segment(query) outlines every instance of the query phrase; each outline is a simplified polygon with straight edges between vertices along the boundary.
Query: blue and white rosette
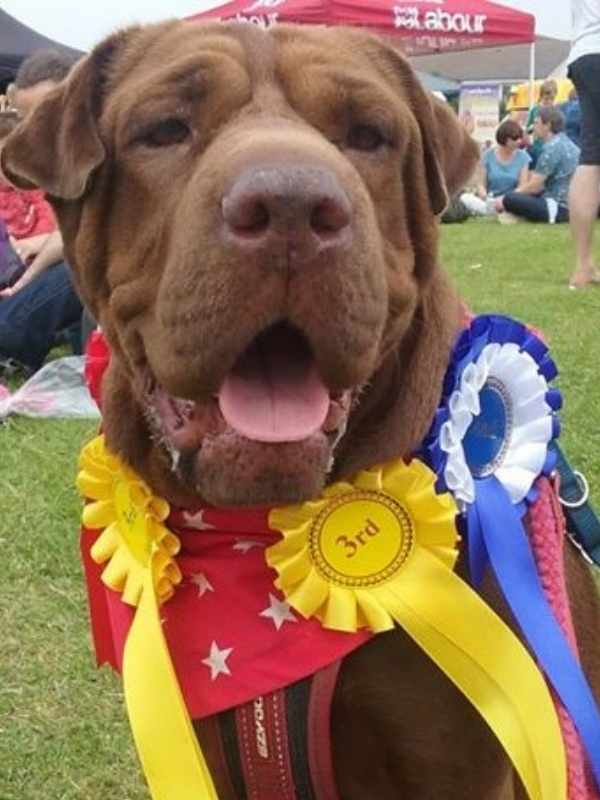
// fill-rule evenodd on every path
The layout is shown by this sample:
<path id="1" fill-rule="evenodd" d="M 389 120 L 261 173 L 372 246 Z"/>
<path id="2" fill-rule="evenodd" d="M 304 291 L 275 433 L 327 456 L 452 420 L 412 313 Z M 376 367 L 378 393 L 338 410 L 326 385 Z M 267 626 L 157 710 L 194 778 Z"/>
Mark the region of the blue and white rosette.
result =
<path id="1" fill-rule="evenodd" d="M 561 406 L 561 394 L 549 385 L 558 372 L 545 344 L 523 325 L 503 316 L 480 316 L 459 336 L 445 380 L 443 395 L 430 433 L 424 443 L 422 454 L 438 476 L 439 489 L 450 490 L 459 504 L 467 542 L 471 582 L 478 588 L 489 563 L 516 619 L 539 664 L 577 727 L 597 784 L 600 789 L 600 713 L 588 683 L 556 619 L 542 587 L 531 547 L 522 519 L 536 495 L 535 480 L 553 470 L 556 458 L 550 446 L 560 431 L 557 413 Z"/>
<path id="2" fill-rule="evenodd" d="M 476 482 L 491 476 L 495 477 L 522 512 L 526 510 L 522 503 L 535 498 L 534 483 L 539 476 L 553 471 L 556 458 L 549 446 L 561 430 L 556 413 L 562 406 L 560 391 L 548 385 L 558 372 L 545 344 L 523 325 L 506 317 L 481 316 L 474 319 L 470 327 L 459 336 L 445 380 L 443 397 L 428 443 L 427 456 L 446 487 L 452 492 L 462 508 L 472 505 L 476 498 Z M 480 563 L 473 579 L 477 584 L 481 575 Z"/>

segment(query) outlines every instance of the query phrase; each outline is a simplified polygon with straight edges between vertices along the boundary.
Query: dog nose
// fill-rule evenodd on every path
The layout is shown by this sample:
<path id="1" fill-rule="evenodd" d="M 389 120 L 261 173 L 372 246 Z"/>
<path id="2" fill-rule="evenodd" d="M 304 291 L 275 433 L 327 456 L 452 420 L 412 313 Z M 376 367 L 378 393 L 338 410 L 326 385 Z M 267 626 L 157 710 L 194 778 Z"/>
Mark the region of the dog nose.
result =
<path id="1" fill-rule="evenodd" d="M 321 167 L 279 166 L 254 166 L 239 175 L 222 199 L 222 212 L 227 236 L 241 249 L 251 251 L 275 246 L 285 240 L 290 255 L 298 260 L 311 258 L 325 251 L 348 244 L 351 237 L 352 206 L 348 196 L 331 170 Z"/>

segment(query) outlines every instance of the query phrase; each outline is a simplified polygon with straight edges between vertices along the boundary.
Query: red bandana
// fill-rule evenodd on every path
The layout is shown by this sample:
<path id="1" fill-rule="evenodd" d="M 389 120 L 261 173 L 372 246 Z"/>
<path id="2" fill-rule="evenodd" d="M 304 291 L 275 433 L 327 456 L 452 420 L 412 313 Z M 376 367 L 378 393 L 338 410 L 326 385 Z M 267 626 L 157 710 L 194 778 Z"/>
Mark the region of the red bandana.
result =
<path id="1" fill-rule="evenodd" d="M 367 630 L 352 634 L 324 629 L 316 619 L 306 620 L 290 608 L 273 584 L 277 573 L 265 564 L 264 550 L 281 537 L 268 528 L 266 511 L 202 509 L 195 513 L 172 511 L 167 525 L 181 539 L 181 551 L 177 560 L 184 578 L 173 597 L 160 608 L 163 628 L 177 675 L 191 718 L 201 718 L 235 706 L 300 680 L 337 660 L 367 641 L 371 635 Z M 104 586 L 100 577 L 103 568 L 92 561 L 89 551 L 99 532 L 83 529 L 82 549 L 87 578 L 97 663 L 107 662 L 120 672 L 125 641 L 135 610 L 121 601 L 120 595 Z"/>

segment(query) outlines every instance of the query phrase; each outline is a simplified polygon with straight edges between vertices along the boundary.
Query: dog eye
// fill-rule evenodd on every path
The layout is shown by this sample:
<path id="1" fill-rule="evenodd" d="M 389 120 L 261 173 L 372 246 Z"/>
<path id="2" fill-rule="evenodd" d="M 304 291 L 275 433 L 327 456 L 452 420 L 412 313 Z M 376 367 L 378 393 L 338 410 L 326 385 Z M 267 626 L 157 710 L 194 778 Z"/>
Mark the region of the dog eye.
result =
<path id="1" fill-rule="evenodd" d="M 190 134 L 190 130 L 187 124 L 182 120 L 176 117 L 172 117 L 161 120 L 149 127 L 140 134 L 137 140 L 147 146 L 157 148 L 178 144 L 184 141 Z"/>
<path id="2" fill-rule="evenodd" d="M 370 125 L 355 125 L 349 131 L 347 137 L 346 146 L 353 149 L 365 152 L 374 152 L 386 143 L 386 139 L 379 129 Z"/>

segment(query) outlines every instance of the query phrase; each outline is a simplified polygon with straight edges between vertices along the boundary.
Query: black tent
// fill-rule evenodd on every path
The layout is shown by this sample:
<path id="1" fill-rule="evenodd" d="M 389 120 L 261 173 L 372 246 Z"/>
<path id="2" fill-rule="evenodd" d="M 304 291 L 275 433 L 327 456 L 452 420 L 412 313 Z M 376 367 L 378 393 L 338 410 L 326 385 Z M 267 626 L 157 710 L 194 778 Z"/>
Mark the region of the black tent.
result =
<path id="1" fill-rule="evenodd" d="M 21 62 L 35 51 L 42 49 L 54 49 L 68 54 L 75 58 L 82 56 L 81 52 L 56 42 L 40 34 L 23 24 L 7 13 L 0 9 L 0 87 L 4 87 L 8 82 L 12 81 Z"/>

